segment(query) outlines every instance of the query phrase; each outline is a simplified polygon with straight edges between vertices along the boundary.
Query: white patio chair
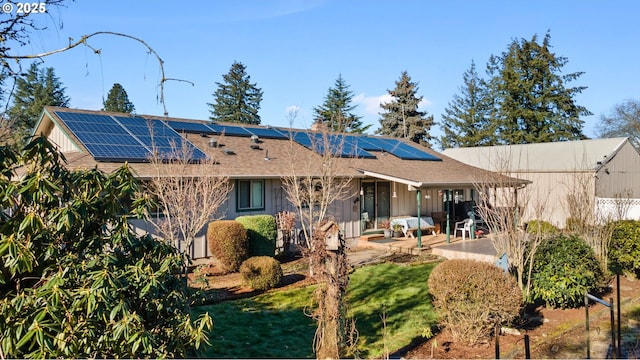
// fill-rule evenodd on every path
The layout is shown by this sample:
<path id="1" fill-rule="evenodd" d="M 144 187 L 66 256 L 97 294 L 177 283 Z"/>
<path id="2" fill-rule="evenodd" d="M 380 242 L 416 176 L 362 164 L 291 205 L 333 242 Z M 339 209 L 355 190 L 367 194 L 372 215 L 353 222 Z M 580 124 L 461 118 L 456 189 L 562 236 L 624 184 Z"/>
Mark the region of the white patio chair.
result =
<path id="1" fill-rule="evenodd" d="M 454 238 L 457 237 L 457 232 L 460 231 L 462 235 L 463 242 L 466 238 L 466 234 L 469 234 L 470 239 L 471 237 L 471 227 L 474 221 L 473 219 L 469 218 L 462 221 L 456 222 L 454 228 Z"/>

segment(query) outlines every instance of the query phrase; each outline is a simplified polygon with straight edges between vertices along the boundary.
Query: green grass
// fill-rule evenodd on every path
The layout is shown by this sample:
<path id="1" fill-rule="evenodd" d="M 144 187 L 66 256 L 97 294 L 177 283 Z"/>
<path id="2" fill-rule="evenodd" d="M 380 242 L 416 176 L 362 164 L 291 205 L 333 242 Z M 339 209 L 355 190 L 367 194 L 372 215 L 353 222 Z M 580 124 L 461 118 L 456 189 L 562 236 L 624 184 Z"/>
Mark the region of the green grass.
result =
<path id="1" fill-rule="evenodd" d="M 360 268 L 351 275 L 348 296 L 349 313 L 355 320 L 359 334 L 358 345 L 358 356 L 365 358 L 379 357 L 385 354 L 385 344 L 387 351 L 392 352 L 407 345 L 414 339 L 436 324 L 436 320 L 427 287 L 427 278 L 436 264 L 402 265 L 387 263 Z M 383 315 L 386 319 L 386 326 L 383 325 Z"/>
<path id="2" fill-rule="evenodd" d="M 315 322 L 309 317 L 312 295 L 315 286 L 285 291 L 275 291 L 251 298 L 198 307 L 195 313 L 209 312 L 215 322 L 210 338 L 211 346 L 205 348 L 204 356 L 212 358 L 314 358 L 312 346 L 315 330 Z M 428 293 L 426 281 L 435 264 L 425 264 L 409 266 L 386 263 L 359 268 L 351 276 L 347 298 L 350 317 L 354 318 L 359 334 L 357 355 L 364 358 L 379 357 L 385 354 L 385 348 L 391 352 L 407 345 L 427 329 L 435 325 L 435 317 Z M 386 328 L 383 324 L 383 313 L 386 317 Z"/>

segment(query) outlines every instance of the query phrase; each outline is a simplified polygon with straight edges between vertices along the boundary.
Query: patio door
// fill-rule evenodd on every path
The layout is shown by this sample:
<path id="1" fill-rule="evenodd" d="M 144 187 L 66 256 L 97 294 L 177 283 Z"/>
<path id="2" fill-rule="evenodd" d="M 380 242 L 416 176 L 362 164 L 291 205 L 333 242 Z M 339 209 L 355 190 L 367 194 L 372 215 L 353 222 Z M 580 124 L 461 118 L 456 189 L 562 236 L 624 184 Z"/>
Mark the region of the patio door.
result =
<path id="1" fill-rule="evenodd" d="M 371 229 L 378 228 L 382 221 L 389 219 L 390 213 L 390 182 L 382 182 L 375 181 L 371 182 L 362 182 L 363 196 L 363 203 L 362 212 L 367 215 L 363 217 L 363 229 Z"/>

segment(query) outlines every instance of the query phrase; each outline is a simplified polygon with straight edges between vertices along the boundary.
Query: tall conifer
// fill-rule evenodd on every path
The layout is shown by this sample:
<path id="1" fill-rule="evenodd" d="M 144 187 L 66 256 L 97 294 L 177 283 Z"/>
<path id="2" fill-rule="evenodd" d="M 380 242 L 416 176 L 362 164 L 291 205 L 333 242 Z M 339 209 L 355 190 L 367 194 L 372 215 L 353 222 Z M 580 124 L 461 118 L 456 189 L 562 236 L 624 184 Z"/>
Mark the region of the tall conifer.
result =
<path id="1" fill-rule="evenodd" d="M 316 121 L 326 126 L 330 131 L 341 132 L 364 133 L 372 125 L 363 126 L 360 115 L 359 117 L 351 112 L 356 108 L 356 105 L 352 105 L 353 93 L 340 74 L 336 80 L 333 87 L 329 88 L 323 104 L 313 109 L 316 117 Z"/>
<path id="2" fill-rule="evenodd" d="M 17 137 L 27 136 L 41 116 L 44 106 L 50 106 L 67 107 L 70 100 L 65 94 L 65 89 L 62 85 L 61 81 L 55 75 L 54 69 L 50 67 L 42 70 L 38 68 L 38 64 L 34 62 L 30 66 L 26 74 L 16 79 L 16 90 L 13 97 L 13 104 L 9 111 L 9 115 L 13 122 L 13 124 Z"/>
<path id="3" fill-rule="evenodd" d="M 487 145 L 493 145 L 495 141 L 494 134 L 495 130 L 491 122 L 491 109 L 488 100 L 488 95 L 487 88 L 483 80 L 478 76 L 474 61 L 471 66 L 463 75 L 464 86 L 459 87 L 459 94 L 455 94 L 452 101 L 448 105 L 442 117 L 441 127 L 443 131 L 443 135 L 440 139 L 440 145 L 443 149 L 455 147 L 469 147 Z"/>
<path id="4" fill-rule="evenodd" d="M 583 139 L 585 137 L 582 131 L 584 121 L 579 117 L 592 115 L 586 108 L 575 103 L 575 96 L 585 90 L 586 86 L 567 87 L 568 83 L 579 78 L 584 73 L 578 72 L 561 75 L 562 69 L 568 62 L 568 58 L 557 56 L 551 51 L 550 36 L 547 32 L 541 45 L 535 35 L 529 40 L 514 40 L 500 58 L 499 80 L 494 82 L 495 88 L 491 90 L 497 95 L 498 117 L 498 135 L 500 143 L 511 144 L 521 144 Z"/>
<path id="5" fill-rule="evenodd" d="M 128 97 L 127 93 L 123 87 L 119 83 L 115 83 L 112 87 L 108 94 L 107 99 L 103 103 L 104 108 L 103 110 L 107 111 L 127 113 L 132 113 L 135 111 L 135 107 Z"/>
<path id="6" fill-rule="evenodd" d="M 381 105 L 384 111 L 379 120 L 381 127 L 375 132 L 378 134 L 401 138 L 405 138 L 431 148 L 431 140 L 434 138 L 428 133 L 434 122 L 432 115 L 427 117 L 427 112 L 418 110 L 419 105 L 423 98 L 422 96 L 417 96 L 418 84 L 412 81 L 407 71 L 403 71 L 399 80 L 395 82 L 396 86 L 394 90 L 387 90 L 392 97 L 391 101 Z"/>
<path id="7" fill-rule="evenodd" d="M 223 75 L 223 83 L 216 82 L 217 88 L 214 94 L 214 103 L 208 103 L 210 110 L 210 119 L 218 121 L 251 124 L 260 124 L 261 120 L 258 113 L 263 93 L 261 89 L 257 87 L 255 83 L 250 83 L 250 77 L 246 72 L 246 66 L 240 62 L 234 61 L 228 74 Z"/>

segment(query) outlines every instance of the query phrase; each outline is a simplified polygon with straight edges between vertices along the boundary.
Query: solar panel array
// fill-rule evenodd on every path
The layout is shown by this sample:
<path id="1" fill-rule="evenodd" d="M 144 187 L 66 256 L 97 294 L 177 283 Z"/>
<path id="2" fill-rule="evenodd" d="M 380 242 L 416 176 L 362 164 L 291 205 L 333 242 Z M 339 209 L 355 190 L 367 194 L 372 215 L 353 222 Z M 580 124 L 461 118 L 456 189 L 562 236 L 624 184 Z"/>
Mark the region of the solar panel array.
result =
<path id="1" fill-rule="evenodd" d="M 259 128 L 230 125 L 223 125 L 216 123 L 196 123 L 171 120 L 166 122 L 170 127 L 177 131 L 182 132 L 203 134 L 212 135 L 224 135 L 248 137 L 255 135 L 260 138 L 275 139 L 290 139 L 287 133 L 281 130 L 274 128 Z"/>
<path id="2" fill-rule="evenodd" d="M 120 161 L 141 162 L 148 161 L 154 152 L 163 159 L 169 159 L 176 155 L 175 149 L 179 149 L 185 139 L 161 121 L 149 120 L 137 117 L 127 117 L 57 111 L 56 114 L 78 138 L 97 161 Z M 206 159 L 206 154 L 189 142 L 185 143 L 189 149 L 191 161 Z"/>
<path id="3" fill-rule="evenodd" d="M 338 134 L 328 134 L 326 140 L 321 133 L 303 131 L 291 132 L 279 129 L 266 127 L 248 127 L 215 123 L 202 123 L 152 118 L 117 116 L 56 111 L 56 115 L 65 122 L 70 130 L 79 138 L 96 160 L 111 161 L 148 161 L 153 151 L 164 159 L 170 158 L 186 139 L 177 132 L 248 137 L 255 136 L 268 139 L 289 139 L 290 137 L 299 144 L 320 154 L 324 154 L 326 144 L 338 157 L 374 159 L 377 157 L 371 152 L 385 152 L 404 160 L 440 161 L 441 159 L 425 151 L 412 146 L 398 139 L 385 138 L 362 135 Z M 207 155 L 188 141 L 187 144 L 194 160 L 206 159 Z"/>
<path id="4" fill-rule="evenodd" d="M 353 157 L 369 159 L 377 157 L 371 151 L 384 152 L 389 153 L 403 160 L 440 161 L 441 159 L 423 150 L 418 149 L 397 139 L 352 135 L 329 135 L 325 140 L 322 134 L 305 132 L 297 132 L 293 134 L 293 140 L 300 144 L 320 154 L 324 154 L 326 143 L 335 151 L 341 152 L 334 154 L 343 157 Z"/>

